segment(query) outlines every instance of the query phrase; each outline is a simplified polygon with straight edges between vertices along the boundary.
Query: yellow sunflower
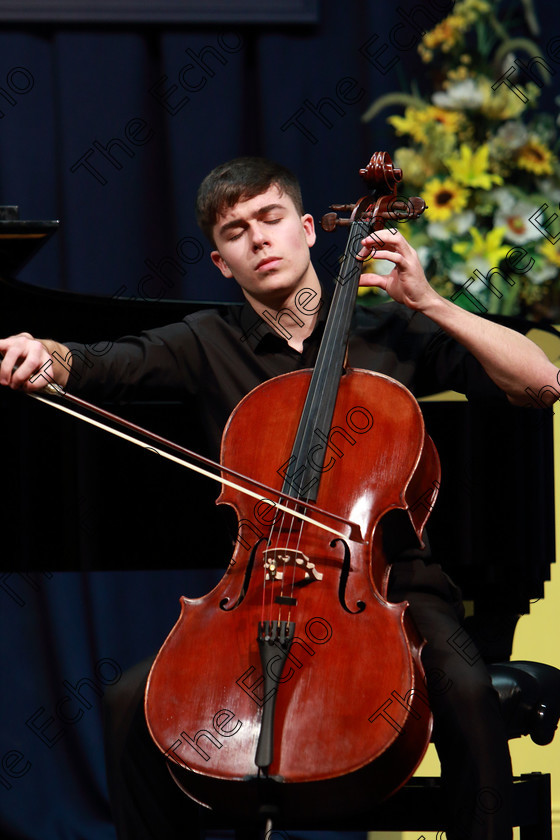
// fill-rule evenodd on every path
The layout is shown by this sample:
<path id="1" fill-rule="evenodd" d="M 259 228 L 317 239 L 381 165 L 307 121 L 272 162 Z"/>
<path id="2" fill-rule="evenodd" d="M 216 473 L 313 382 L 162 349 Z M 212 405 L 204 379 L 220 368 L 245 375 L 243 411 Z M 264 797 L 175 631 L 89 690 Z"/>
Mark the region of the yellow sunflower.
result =
<path id="1" fill-rule="evenodd" d="M 518 168 L 523 169 L 538 175 L 548 175 L 553 174 L 553 164 L 555 157 L 549 148 L 533 134 L 526 144 L 519 149 L 516 158 L 516 164 Z"/>
<path id="2" fill-rule="evenodd" d="M 469 191 L 461 187 L 454 181 L 450 177 L 442 181 L 438 179 L 433 179 L 427 182 L 423 190 L 423 196 L 426 202 L 428 209 L 430 221 L 446 221 L 452 216 L 462 211 L 468 202 Z"/>

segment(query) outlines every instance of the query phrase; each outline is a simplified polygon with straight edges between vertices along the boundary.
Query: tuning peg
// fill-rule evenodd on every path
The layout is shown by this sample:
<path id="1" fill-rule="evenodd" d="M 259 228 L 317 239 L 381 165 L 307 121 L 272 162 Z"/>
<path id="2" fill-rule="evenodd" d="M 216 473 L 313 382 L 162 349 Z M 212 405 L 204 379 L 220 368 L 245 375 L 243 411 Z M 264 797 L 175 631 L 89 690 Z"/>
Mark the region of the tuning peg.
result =
<path id="1" fill-rule="evenodd" d="M 348 226 L 352 223 L 350 219 L 343 219 L 339 218 L 335 212 L 324 214 L 321 220 L 321 226 L 324 230 L 328 232 L 332 232 L 337 226 Z M 346 208 L 346 205 L 342 205 L 340 206 Z"/>

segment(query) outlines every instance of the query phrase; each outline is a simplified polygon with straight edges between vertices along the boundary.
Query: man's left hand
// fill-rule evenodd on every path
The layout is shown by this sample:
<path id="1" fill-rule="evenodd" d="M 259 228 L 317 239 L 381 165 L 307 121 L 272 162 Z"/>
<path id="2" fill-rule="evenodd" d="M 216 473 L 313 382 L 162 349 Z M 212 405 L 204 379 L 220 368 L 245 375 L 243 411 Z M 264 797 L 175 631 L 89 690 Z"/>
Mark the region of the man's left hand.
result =
<path id="1" fill-rule="evenodd" d="M 415 310 L 421 310 L 439 295 L 429 284 L 422 267 L 417 253 L 400 232 L 394 229 L 384 229 L 369 236 L 362 240 L 362 247 L 356 257 L 362 260 L 369 256 L 394 263 L 394 269 L 387 275 L 369 273 L 361 274 L 360 287 L 374 286 L 383 289 L 395 300 Z"/>

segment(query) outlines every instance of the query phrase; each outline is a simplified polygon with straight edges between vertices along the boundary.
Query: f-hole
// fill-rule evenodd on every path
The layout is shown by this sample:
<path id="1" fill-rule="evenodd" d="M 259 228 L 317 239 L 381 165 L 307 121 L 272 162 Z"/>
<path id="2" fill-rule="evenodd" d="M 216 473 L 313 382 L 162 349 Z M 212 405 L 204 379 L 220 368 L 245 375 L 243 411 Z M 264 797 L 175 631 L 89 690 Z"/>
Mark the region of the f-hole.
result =
<path id="1" fill-rule="evenodd" d="M 366 606 L 365 602 L 358 600 L 356 603 L 357 609 L 353 610 L 349 608 L 346 602 L 346 590 L 350 568 L 350 551 L 347 543 L 340 539 L 336 539 L 331 542 L 331 547 L 333 547 L 338 543 L 342 543 L 344 547 L 344 556 L 340 575 L 338 596 L 340 604 L 347 613 L 354 614 L 358 614 L 364 611 Z"/>
<path id="2" fill-rule="evenodd" d="M 242 602 L 246 594 L 252 573 L 257 550 L 261 543 L 266 540 L 266 537 L 261 537 L 254 545 L 249 558 L 242 585 L 238 598 L 232 606 L 228 607 L 226 606 L 230 599 L 226 598 L 220 602 L 219 607 L 224 611 L 231 611 L 238 607 Z"/>

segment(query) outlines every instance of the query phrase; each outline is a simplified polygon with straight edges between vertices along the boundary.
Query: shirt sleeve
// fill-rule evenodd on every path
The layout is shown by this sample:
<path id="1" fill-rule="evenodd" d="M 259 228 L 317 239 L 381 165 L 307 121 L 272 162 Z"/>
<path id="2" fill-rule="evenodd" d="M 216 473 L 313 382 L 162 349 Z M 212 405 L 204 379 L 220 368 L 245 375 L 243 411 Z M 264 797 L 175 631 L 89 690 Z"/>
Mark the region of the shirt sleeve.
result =
<path id="1" fill-rule="evenodd" d="M 126 336 L 116 341 L 102 342 L 89 345 L 70 341 L 65 343 L 72 353 L 72 367 L 67 386 L 68 391 L 87 397 L 116 402 L 127 401 L 140 398 L 157 398 L 191 396 L 197 393 L 201 365 L 199 343 L 186 317 L 182 322 L 142 332 L 139 336 Z"/>
<path id="2" fill-rule="evenodd" d="M 417 396 L 424 396 L 446 390 L 452 390 L 466 395 L 469 400 L 490 400 L 502 402 L 507 401 L 507 396 L 493 381 L 486 372 L 480 362 L 463 346 L 425 316 L 416 312 L 411 321 L 412 328 L 423 333 L 423 351 L 418 361 L 416 390 Z"/>

